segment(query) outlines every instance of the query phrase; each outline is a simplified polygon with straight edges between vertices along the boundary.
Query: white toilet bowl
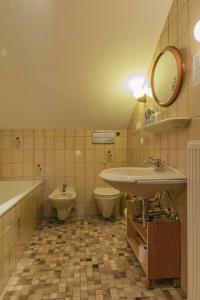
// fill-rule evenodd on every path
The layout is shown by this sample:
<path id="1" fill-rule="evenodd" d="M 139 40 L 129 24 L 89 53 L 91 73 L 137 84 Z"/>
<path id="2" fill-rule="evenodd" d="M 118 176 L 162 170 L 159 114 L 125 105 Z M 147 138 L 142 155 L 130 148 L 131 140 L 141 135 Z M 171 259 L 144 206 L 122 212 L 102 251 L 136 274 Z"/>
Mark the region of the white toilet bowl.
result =
<path id="1" fill-rule="evenodd" d="M 120 191 L 116 189 L 112 188 L 103 187 L 101 188 L 96 188 L 94 191 L 94 196 L 96 200 L 97 204 L 98 207 L 101 213 L 104 218 L 110 218 L 112 214 L 115 214 L 115 218 L 116 217 L 116 213 L 115 210 L 118 205 L 118 204 L 120 197 Z"/>
<path id="2" fill-rule="evenodd" d="M 57 189 L 51 193 L 48 197 L 50 199 L 52 207 L 56 209 L 57 213 L 57 218 L 62 221 L 66 219 L 72 210 L 75 206 L 76 192 L 72 187 L 68 186 L 67 187 L 64 192 L 61 189 Z"/>

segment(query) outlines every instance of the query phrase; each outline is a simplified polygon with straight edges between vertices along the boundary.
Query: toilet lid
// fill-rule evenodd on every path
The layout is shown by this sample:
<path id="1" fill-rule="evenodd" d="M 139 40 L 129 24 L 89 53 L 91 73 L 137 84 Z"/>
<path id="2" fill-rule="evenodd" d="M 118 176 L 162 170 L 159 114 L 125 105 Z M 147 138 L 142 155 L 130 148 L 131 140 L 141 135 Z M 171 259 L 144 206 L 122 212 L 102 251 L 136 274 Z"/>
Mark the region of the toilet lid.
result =
<path id="1" fill-rule="evenodd" d="M 97 188 L 94 190 L 94 194 L 96 195 L 105 196 L 110 196 L 119 195 L 120 193 L 120 191 L 114 188 L 100 187 L 101 188 Z"/>

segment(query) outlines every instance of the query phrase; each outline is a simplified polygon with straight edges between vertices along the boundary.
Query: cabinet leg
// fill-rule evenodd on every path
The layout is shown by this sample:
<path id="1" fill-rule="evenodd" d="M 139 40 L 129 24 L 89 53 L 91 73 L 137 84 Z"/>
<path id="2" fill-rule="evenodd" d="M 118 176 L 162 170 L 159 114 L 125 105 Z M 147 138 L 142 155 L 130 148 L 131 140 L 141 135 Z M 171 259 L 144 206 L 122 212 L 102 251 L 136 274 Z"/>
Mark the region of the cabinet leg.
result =
<path id="1" fill-rule="evenodd" d="M 173 280 L 173 287 L 176 288 L 180 288 L 180 279 L 178 278 L 174 279 Z"/>
<path id="2" fill-rule="evenodd" d="M 147 287 L 149 290 L 154 289 L 154 280 L 150 279 L 152 280 L 147 279 Z"/>

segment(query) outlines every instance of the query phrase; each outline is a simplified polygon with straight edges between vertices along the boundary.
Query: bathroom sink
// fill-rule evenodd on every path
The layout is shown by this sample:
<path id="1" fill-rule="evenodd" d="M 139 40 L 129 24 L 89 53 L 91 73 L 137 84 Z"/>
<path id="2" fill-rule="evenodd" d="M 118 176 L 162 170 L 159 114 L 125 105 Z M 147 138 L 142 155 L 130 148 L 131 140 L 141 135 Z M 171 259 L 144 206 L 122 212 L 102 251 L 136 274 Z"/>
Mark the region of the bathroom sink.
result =
<path id="1" fill-rule="evenodd" d="M 165 172 L 156 172 L 153 167 L 146 168 L 140 167 L 127 167 L 106 169 L 99 174 L 100 178 L 102 179 L 114 187 L 122 191 L 129 192 L 137 196 L 149 197 L 153 196 L 156 192 L 167 191 L 173 191 L 176 195 L 183 189 L 187 182 L 187 178 L 180 171 L 173 167 L 167 165 Z"/>

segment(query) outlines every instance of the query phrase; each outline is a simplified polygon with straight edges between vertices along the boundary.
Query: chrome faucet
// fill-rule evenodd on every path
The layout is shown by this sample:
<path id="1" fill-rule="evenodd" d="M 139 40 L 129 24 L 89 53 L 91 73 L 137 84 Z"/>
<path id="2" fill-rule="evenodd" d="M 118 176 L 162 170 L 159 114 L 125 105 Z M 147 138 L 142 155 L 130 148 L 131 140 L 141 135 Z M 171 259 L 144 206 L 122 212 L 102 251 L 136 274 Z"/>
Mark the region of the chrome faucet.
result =
<path id="1" fill-rule="evenodd" d="M 148 159 L 144 161 L 144 164 L 152 164 L 156 172 L 164 172 L 165 170 L 165 165 L 166 167 L 165 161 L 164 161 L 161 159 L 155 159 L 151 157 L 148 158 Z"/>
<path id="2" fill-rule="evenodd" d="M 64 194 L 66 192 L 67 184 L 63 184 L 62 190 Z"/>

